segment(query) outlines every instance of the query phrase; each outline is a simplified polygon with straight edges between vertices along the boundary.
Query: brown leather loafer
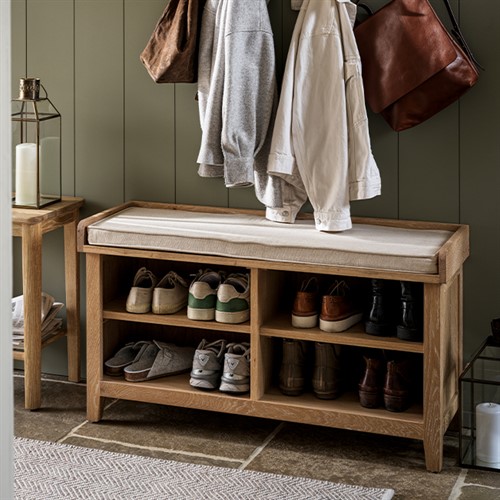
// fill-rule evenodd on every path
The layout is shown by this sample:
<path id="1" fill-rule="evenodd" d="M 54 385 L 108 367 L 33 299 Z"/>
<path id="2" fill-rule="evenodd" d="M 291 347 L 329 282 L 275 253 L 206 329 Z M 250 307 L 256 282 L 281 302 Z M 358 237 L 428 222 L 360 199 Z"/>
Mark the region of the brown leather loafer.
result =
<path id="1" fill-rule="evenodd" d="M 312 328 L 317 327 L 319 303 L 318 305 L 319 289 L 318 281 L 316 277 L 312 277 L 303 281 L 299 290 L 296 294 L 292 311 L 292 326 L 299 328 Z"/>

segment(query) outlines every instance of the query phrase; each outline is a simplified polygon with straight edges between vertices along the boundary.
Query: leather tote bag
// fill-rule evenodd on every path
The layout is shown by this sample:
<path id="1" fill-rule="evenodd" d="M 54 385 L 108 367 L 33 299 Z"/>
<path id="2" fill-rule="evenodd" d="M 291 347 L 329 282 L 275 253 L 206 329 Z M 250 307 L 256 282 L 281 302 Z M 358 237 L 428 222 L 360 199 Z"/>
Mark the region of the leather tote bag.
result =
<path id="1" fill-rule="evenodd" d="M 146 46 L 139 57 L 153 80 L 157 83 L 192 83 L 197 81 L 198 51 L 198 43 L 201 20 L 205 0 L 170 0 L 156 26 Z"/>
<path id="2" fill-rule="evenodd" d="M 355 35 L 361 57 L 364 87 L 367 102 L 372 111 L 380 114 L 395 131 L 401 131 L 417 125 L 428 119 L 458 99 L 478 81 L 478 73 L 475 61 L 463 38 L 448 1 L 444 0 L 453 25 L 452 33 L 457 37 L 459 43 L 449 34 L 434 11 L 428 0 L 393 0 L 355 27 Z"/>

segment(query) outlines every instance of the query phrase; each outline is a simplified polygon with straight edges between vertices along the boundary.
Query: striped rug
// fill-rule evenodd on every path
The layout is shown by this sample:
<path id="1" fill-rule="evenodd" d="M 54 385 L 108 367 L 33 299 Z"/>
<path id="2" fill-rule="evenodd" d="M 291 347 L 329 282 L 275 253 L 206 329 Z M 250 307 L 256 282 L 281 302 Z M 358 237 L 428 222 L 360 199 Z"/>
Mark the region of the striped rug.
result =
<path id="1" fill-rule="evenodd" d="M 393 496 L 393 490 L 351 486 L 304 478 L 176 462 L 55 443 L 14 437 L 14 486 L 15 498 L 19 500 L 71 500 L 75 499 L 136 500 L 182 500 L 187 499 L 212 500 L 258 500 L 351 499 L 390 500 Z"/>

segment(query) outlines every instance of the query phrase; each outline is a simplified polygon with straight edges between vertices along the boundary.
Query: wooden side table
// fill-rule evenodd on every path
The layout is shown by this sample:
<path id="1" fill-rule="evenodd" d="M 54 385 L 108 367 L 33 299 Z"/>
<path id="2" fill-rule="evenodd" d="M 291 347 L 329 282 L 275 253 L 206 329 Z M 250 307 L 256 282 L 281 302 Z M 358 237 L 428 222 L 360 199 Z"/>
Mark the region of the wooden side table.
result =
<path id="1" fill-rule="evenodd" d="M 67 335 L 68 369 L 68 379 L 77 383 L 80 379 L 80 299 L 79 294 L 80 284 L 79 259 L 77 251 L 77 228 L 79 217 L 79 210 L 84 202 L 83 198 L 63 197 L 61 201 L 38 210 L 16 208 L 12 208 L 13 236 L 22 238 L 22 264 L 24 307 L 24 351 L 13 350 L 13 358 L 24 362 L 25 384 L 25 408 L 32 410 L 40 408 L 41 404 L 41 356 L 43 348 L 63 336 Z M 42 238 L 44 234 L 60 227 L 64 228 L 65 289 L 66 293 L 65 301 L 67 328 L 42 343 L 41 336 L 42 255 Z"/>

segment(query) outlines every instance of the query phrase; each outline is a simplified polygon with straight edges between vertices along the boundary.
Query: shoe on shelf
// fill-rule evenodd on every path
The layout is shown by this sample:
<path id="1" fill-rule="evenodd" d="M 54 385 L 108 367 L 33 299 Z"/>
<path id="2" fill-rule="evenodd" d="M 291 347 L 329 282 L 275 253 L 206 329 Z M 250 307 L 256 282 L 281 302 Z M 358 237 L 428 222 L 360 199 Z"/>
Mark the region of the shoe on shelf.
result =
<path id="1" fill-rule="evenodd" d="M 418 342 L 423 340 L 422 315 L 422 296 L 420 284 L 405 281 L 401 281 L 401 292 L 400 315 L 397 327 L 397 336 L 399 339 Z"/>
<path id="2" fill-rule="evenodd" d="M 368 408 L 378 408 L 382 403 L 385 369 L 386 368 L 385 363 L 381 356 L 375 355 L 364 355 L 365 369 L 358 387 L 359 391 L 359 398 L 361 406 Z"/>
<path id="3" fill-rule="evenodd" d="M 292 310 L 292 326 L 298 328 L 312 328 L 317 327 L 319 303 L 318 305 L 319 290 L 318 279 L 315 277 L 311 277 L 303 280 L 299 289 L 296 294 Z"/>
<path id="4" fill-rule="evenodd" d="M 395 289 L 396 282 L 382 279 L 371 279 L 371 303 L 367 319 L 365 322 L 365 333 L 377 336 L 392 336 L 396 335 L 396 330 L 397 316 L 394 315 L 398 310 L 398 300 Z"/>
<path id="5" fill-rule="evenodd" d="M 152 341 L 146 348 L 138 359 L 124 369 L 125 380 L 132 382 L 140 382 L 177 374 L 187 372 L 191 370 L 194 351 L 194 348 L 177 346 L 173 344 L 156 341 Z"/>
<path id="6" fill-rule="evenodd" d="M 187 312 L 187 317 L 192 320 L 210 321 L 215 319 L 215 310 L 217 298 L 217 292 L 219 287 L 223 280 L 223 273 L 214 271 L 209 269 L 205 270 L 200 270 L 194 279 L 189 288 Z"/>
<path id="7" fill-rule="evenodd" d="M 150 343 L 149 341 L 141 341 L 135 342 L 128 343 L 117 351 L 112 357 L 105 361 L 104 366 L 104 373 L 111 376 L 119 376 L 123 375 L 124 368 L 128 366 L 141 356 L 143 352 Z"/>
<path id="8" fill-rule="evenodd" d="M 153 292 L 152 303 L 152 312 L 155 314 L 173 314 L 181 310 L 187 305 L 188 297 L 188 283 L 179 275 L 173 271 L 170 271 L 164 276 L 156 286 Z"/>
<path id="9" fill-rule="evenodd" d="M 227 345 L 227 351 L 224 357 L 224 364 L 219 391 L 226 392 L 237 394 L 245 393 L 250 391 L 250 344 L 246 342 L 240 343 L 232 343 Z"/>
<path id="10" fill-rule="evenodd" d="M 237 324 L 242 323 L 249 320 L 250 314 L 250 293 L 249 274 L 233 273 L 228 276 L 218 288 L 215 312 L 215 320 L 222 323 Z"/>
<path id="11" fill-rule="evenodd" d="M 320 330 L 327 332 L 342 332 L 348 329 L 355 324 L 361 321 L 363 315 L 362 311 L 357 305 L 347 284 L 344 280 L 335 280 L 331 286 L 327 295 L 323 296 L 320 317 Z"/>
<path id="12" fill-rule="evenodd" d="M 223 366 L 224 356 L 226 349 L 226 340 L 223 339 L 208 343 L 206 339 L 203 339 L 196 350 L 194 354 L 190 379 L 190 385 L 195 388 L 213 390 L 219 387 Z"/>
<path id="13" fill-rule="evenodd" d="M 289 339 L 283 339 L 283 355 L 279 375 L 279 387 L 282 393 L 289 396 L 297 396 L 303 393 L 305 386 L 306 345 L 304 341 Z"/>
<path id="14" fill-rule="evenodd" d="M 157 283 L 157 279 L 155 275 L 144 267 L 142 267 L 137 272 L 134 278 L 133 283 L 126 302 L 126 311 L 132 313 L 146 313 L 150 311 L 152 301 L 153 291 Z"/>
<path id="15" fill-rule="evenodd" d="M 341 351 L 342 349 L 340 345 L 319 342 L 315 342 L 315 358 L 312 382 L 313 391 L 316 396 L 321 399 L 334 399 L 339 397 L 341 392 Z"/>
<path id="16" fill-rule="evenodd" d="M 411 401 L 411 390 L 413 375 L 411 363 L 407 358 L 400 360 L 391 360 L 387 362 L 387 368 L 383 392 L 384 396 L 384 405 L 387 410 L 393 412 L 402 412 L 409 408 Z"/>

